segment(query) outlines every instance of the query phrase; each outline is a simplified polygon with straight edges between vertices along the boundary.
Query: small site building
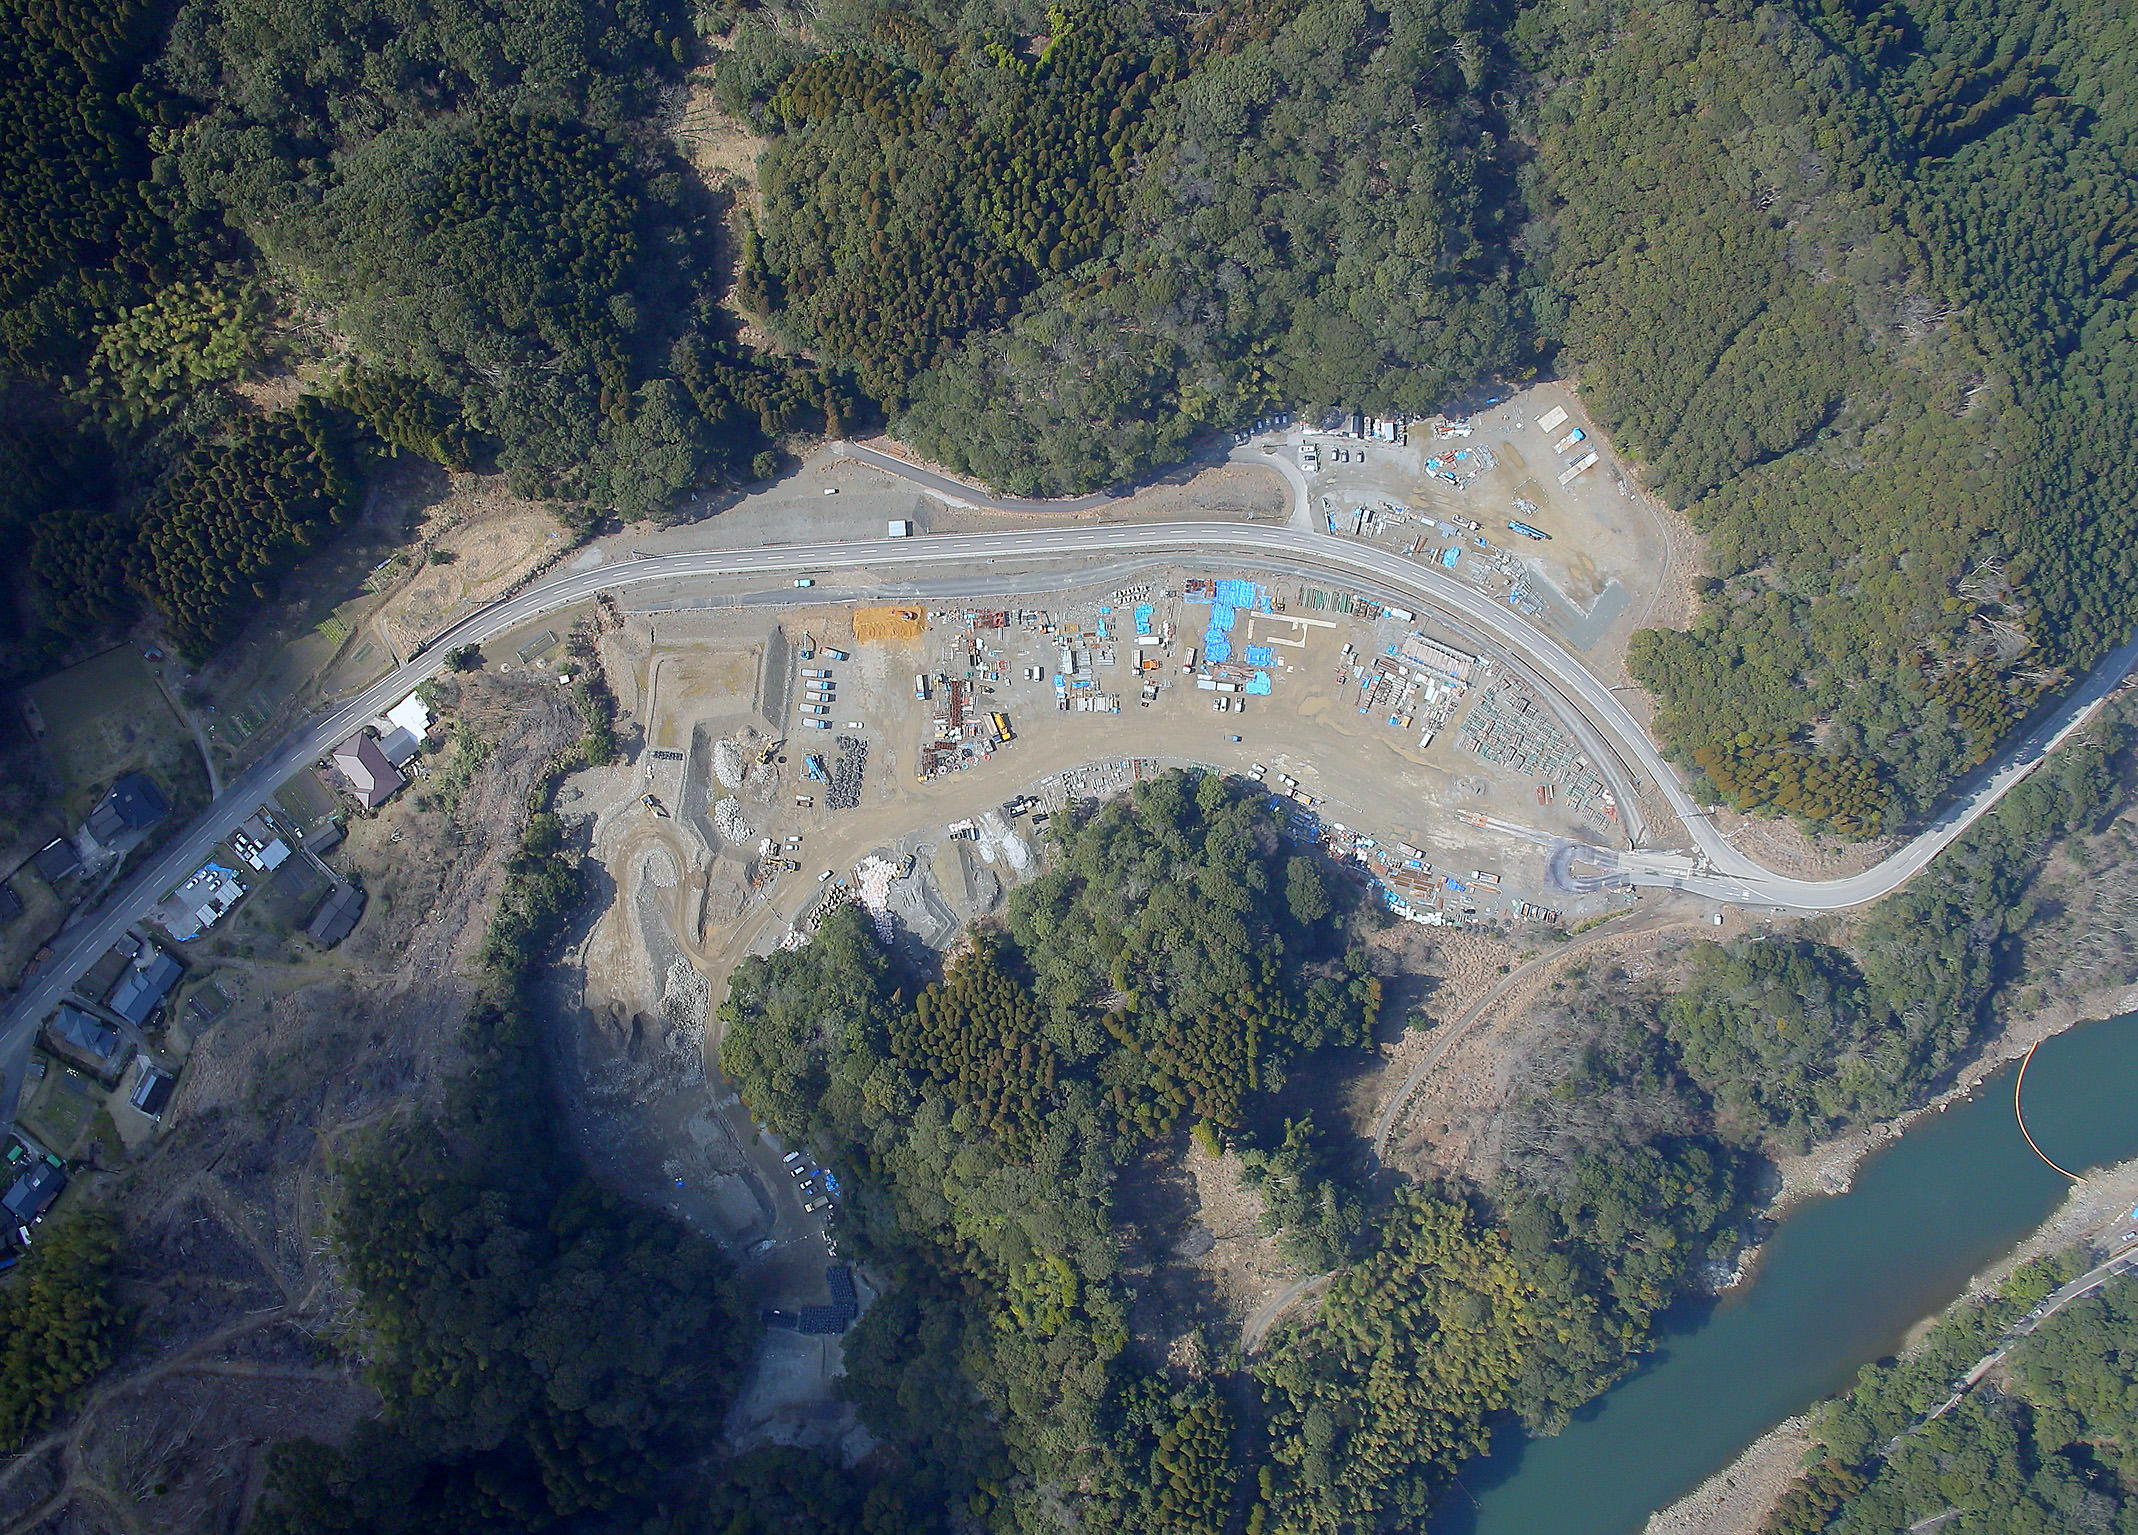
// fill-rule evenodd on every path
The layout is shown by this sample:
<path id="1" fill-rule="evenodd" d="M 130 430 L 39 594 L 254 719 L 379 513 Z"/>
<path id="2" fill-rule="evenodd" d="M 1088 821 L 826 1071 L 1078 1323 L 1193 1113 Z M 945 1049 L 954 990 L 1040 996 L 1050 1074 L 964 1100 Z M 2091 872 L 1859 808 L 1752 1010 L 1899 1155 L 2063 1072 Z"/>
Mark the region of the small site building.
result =
<path id="1" fill-rule="evenodd" d="M 402 787 L 405 781 L 383 751 L 379 741 L 367 730 L 359 732 L 334 749 L 331 761 L 366 808 L 376 808 Z"/>
<path id="2" fill-rule="evenodd" d="M 148 1118 L 158 1119 L 175 1089 L 175 1077 L 144 1062 L 140 1076 L 129 1098 L 130 1105 Z"/>
<path id="3" fill-rule="evenodd" d="M 6 1194 L 0 1197 L 0 1205 L 17 1224 L 25 1224 L 43 1214 L 64 1190 L 66 1180 L 62 1170 L 40 1159 L 15 1182 Z"/>
<path id="4" fill-rule="evenodd" d="M 55 839 L 39 851 L 31 860 L 38 873 L 49 883 L 55 885 L 79 870 L 80 860 L 71 842 L 65 839 Z"/>
<path id="5" fill-rule="evenodd" d="M 421 698 L 412 693 L 384 714 L 386 729 L 381 731 L 382 735 L 393 729 L 404 730 L 420 740 L 428 731 L 433 719 L 431 711 Z"/>
<path id="6" fill-rule="evenodd" d="M 362 915 L 367 900 L 361 887 L 346 883 L 337 885 L 316 910 L 307 928 L 308 936 L 323 948 L 331 948 L 348 936 Z"/>
<path id="7" fill-rule="evenodd" d="M 381 735 L 379 745 L 381 753 L 396 770 L 400 769 L 417 754 L 420 742 L 418 736 L 403 728 L 396 727 Z"/>
<path id="8" fill-rule="evenodd" d="M 233 848 L 248 865 L 258 872 L 272 872 L 288 859 L 291 851 L 288 844 L 268 822 L 263 812 L 255 812 L 233 832 L 230 841 Z"/>

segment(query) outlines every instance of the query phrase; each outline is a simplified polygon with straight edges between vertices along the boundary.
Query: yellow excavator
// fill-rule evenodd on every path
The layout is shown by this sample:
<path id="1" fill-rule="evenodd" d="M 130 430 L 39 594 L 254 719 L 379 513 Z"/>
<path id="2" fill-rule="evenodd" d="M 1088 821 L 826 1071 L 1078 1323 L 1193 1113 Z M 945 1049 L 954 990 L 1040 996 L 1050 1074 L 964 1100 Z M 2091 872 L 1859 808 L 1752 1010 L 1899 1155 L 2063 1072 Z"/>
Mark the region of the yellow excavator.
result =
<path id="1" fill-rule="evenodd" d="M 777 752 L 786 745 L 786 738 L 780 738 L 769 742 L 761 748 L 756 758 L 756 764 L 761 766 L 769 763 Z"/>

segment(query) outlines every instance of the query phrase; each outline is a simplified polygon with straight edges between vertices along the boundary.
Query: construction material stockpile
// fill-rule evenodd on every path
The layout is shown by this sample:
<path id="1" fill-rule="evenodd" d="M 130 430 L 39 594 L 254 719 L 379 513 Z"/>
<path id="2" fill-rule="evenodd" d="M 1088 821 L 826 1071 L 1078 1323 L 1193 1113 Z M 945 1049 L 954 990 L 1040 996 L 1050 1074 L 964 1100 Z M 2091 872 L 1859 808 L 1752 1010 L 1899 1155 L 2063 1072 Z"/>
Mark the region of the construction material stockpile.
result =
<path id="1" fill-rule="evenodd" d="M 857 641 L 891 640 L 917 638 L 925 631 L 925 615 L 920 609 L 901 607 L 863 607 L 855 610 L 852 622 L 854 636 Z"/>
<path id="2" fill-rule="evenodd" d="M 827 807 L 834 809 L 858 808 L 864 778 L 867 744 L 864 739 L 848 735 L 836 737 L 839 756 L 831 771 L 831 784 L 826 796 Z"/>
<path id="3" fill-rule="evenodd" d="M 1489 686 L 1461 723 L 1461 744 L 1485 760 L 1557 786 L 1567 807 L 1578 812 L 1598 811 L 1615 818 L 1616 803 L 1593 764 L 1580 752 L 1572 735 L 1556 723 L 1528 689 L 1505 677 Z"/>

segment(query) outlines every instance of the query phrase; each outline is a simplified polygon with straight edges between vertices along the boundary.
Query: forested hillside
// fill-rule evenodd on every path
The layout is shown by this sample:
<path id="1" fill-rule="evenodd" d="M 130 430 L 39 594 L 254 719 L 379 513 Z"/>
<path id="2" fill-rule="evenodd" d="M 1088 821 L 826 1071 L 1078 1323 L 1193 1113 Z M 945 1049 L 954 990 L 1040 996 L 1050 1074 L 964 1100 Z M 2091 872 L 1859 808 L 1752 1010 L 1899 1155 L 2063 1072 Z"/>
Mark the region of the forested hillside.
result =
<path id="1" fill-rule="evenodd" d="M 1983 761 L 2015 718 L 2128 632 L 2134 613 L 2131 467 L 2113 425 L 2138 403 L 2127 358 L 2138 242 L 2128 10 L 2090 0 L 2037 5 L 1968 0 L 1767 8 L 1670 4 L 1634 8 L 1602 49 L 1591 12 L 1546 0 L 1516 24 L 1540 66 L 1565 80 L 1538 98 L 1544 229 L 1536 270 L 1561 364 L 1579 368 L 1597 415 L 1647 464 L 1653 483 L 1709 533 L 1717 578 L 1689 635 L 1654 630 L 1637 637 L 1634 669 L 1660 695 L 1664 736 L 1744 807 L 1773 801 L 1856 832 L 1919 815 L 1955 775 Z M 1834 784 L 1806 797 L 1804 752 L 1815 745 Z"/>
<path id="2" fill-rule="evenodd" d="M 200 660 L 352 506 L 368 457 L 392 446 L 453 466 L 503 469 L 516 492 L 557 497 L 570 517 L 668 515 L 685 491 L 769 473 L 788 434 L 842 429 L 865 405 L 838 374 L 748 353 L 717 306 L 726 280 L 720 205 L 688 175 L 654 121 L 702 44 L 682 7 L 637 1 L 317 6 L 294 0 L 143 0 L 115 8 L 72 0 L 6 0 L 0 91 L 14 125 L 0 163 L 0 367 L 10 398 L 0 429 L 0 536 L 29 549 L 28 583 L 2 616 L 12 670 L 153 608 L 188 655 Z M 230 385 L 295 368 L 308 391 L 294 410 L 263 419 Z M 312 456 L 262 450 L 302 433 Z"/>
<path id="3" fill-rule="evenodd" d="M 1510 1420 L 1547 1433 L 1631 1366 L 1656 1312 L 1738 1247 L 1757 1153 L 1774 1118 L 1718 1132 L 1699 1090 L 1661 1044 L 1653 993 L 1581 1012 L 1595 1030 L 1579 1072 L 1541 1093 L 1514 1134 L 1525 1151 L 1501 1186 L 1368 1192 L 1310 1120 L 1283 1118 L 1275 1098 L 1288 1068 L 1365 1042 L 1379 994 L 1357 953 L 1353 888 L 1284 844 L 1259 792 L 1177 773 L 1097 810 L 1062 838 L 1051 870 L 1013 895 L 1002 931 L 978 934 L 937 979 L 906 975 L 853 910 L 831 918 L 807 947 L 738 966 L 723 1011 L 722 1064 L 759 1118 L 835 1162 L 848 1184 L 839 1231 L 891 1285 L 847 1346 L 848 1393 L 891 1458 L 881 1487 L 917 1511 L 982 1506 L 999 1527 L 1016 1528 L 1054 1502 L 1135 1532 L 1414 1529 L 1460 1464 Z M 1337 1274 L 1317 1319 L 1283 1335 L 1252 1367 L 1233 1361 L 1206 1391 L 1224 1342 L 1209 1338 L 1188 1374 L 1131 1324 L 1144 1280 L 1126 1272 L 1117 1204 L 1154 1150 L 1180 1147 L 1188 1129 L 1207 1146 L 1234 1146 L 1288 1253 Z"/>
<path id="4" fill-rule="evenodd" d="M 1004 7 L 1001 25 L 924 25 L 925 9 L 835 5 L 812 27 L 813 57 L 766 15 L 749 15 L 719 70 L 724 99 L 775 136 L 765 164 L 766 217 L 751 249 L 746 294 L 794 337 L 854 366 L 904 434 L 931 454 L 1020 492 L 1093 487 L 1176 457 L 1194 436 L 1281 403 L 1338 402 L 1425 414 L 1481 374 L 1516 364 L 1523 349 L 1510 234 L 1512 170 L 1492 92 L 1512 83 L 1488 6 L 1410 2 L 1372 11 L 1352 0 L 1280 7 L 1248 1 L 1186 17 L 1129 6 Z"/>

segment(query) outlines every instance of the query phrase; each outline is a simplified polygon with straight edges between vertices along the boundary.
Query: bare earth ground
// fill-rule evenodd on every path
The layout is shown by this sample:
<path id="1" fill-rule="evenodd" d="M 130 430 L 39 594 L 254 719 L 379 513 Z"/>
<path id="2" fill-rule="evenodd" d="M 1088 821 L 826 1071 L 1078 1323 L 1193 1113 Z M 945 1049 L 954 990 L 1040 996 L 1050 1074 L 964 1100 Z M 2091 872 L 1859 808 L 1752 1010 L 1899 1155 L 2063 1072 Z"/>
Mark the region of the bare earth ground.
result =
<path id="1" fill-rule="evenodd" d="M 1242 1183 L 1240 1159 L 1233 1152 L 1216 1157 L 1191 1142 L 1183 1165 L 1193 1184 L 1199 1222 L 1213 1240 L 1207 1251 L 1187 1260 L 1196 1266 L 1215 1289 L 1230 1316 L 1244 1318 L 1278 1294 L 1303 1272 L 1280 1254 L 1275 1238 L 1264 1233 L 1260 1222 L 1264 1209 L 1262 1195 Z"/>
<path id="2" fill-rule="evenodd" d="M 383 841 L 353 853 L 382 895 L 342 949 L 327 957 L 265 956 L 243 966 L 251 979 L 230 1011 L 200 1036 L 155 1148 L 141 1163 L 89 1173 L 90 1193 L 111 1196 L 125 1222 L 123 1289 L 142 1314 L 135 1344 L 71 1419 L 0 1468 L 0 1526 L 156 1535 L 237 1529 L 260 1488 L 265 1447 L 300 1433 L 334 1441 L 377 1406 L 347 1349 L 348 1306 L 324 1238 L 320 1194 L 325 1162 L 366 1127 L 430 1102 L 456 1059 L 455 1030 L 469 1000 L 468 980 L 536 768 L 577 726 L 554 691 L 484 685 L 495 690 L 482 704 L 517 724 L 470 786 L 454 835 L 432 839 L 420 859 L 396 856 L 389 876 Z"/>
<path id="3" fill-rule="evenodd" d="M 1548 1036 L 1549 1026 L 1535 1016 L 1537 1006 L 1571 965 L 1617 965 L 1635 980 L 1675 967 L 1690 922 L 1660 911 L 1635 930 L 1598 936 L 1577 948 L 1537 955 L 1544 963 L 1469 1027 L 1417 1087 L 1396 1122 L 1390 1163 L 1414 1176 L 1456 1174 L 1488 1187 L 1501 1165 L 1501 1119 L 1510 1094 L 1521 1082 L 1524 1064 Z M 1472 993 L 1434 1018 L 1444 1028 L 1499 979 L 1495 972 Z M 1436 1045 L 1437 1030 L 1405 1037 L 1413 1058 Z M 1403 1081 L 1412 1062 L 1392 1060 L 1383 1091 L 1392 1091 Z M 1702 933 L 1729 932 L 1701 925 Z"/>
<path id="4" fill-rule="evenodd" d="M 1852 842 L 1806 831 L 1795 822 L 1778 817 L 1747 816 L 1723 806 L 1711 815 L 1711 821 L 1731 844 L 1777 873 L 1789 877 L 1812 879 L 1843 879 L 1873 867 L 1900 844 L 1897 838 L 1882 837 L 1866 842 Z"/>
<path id="5" fill-rule="evenodd" d="M 1812 1445 L 1807 1414 L 1785 1420 L 1746 1449 L 1735 1462 L 1713 1476 L 1679 1502 L 1650 1516 L 1643 1535 L 1753 1535 L 1802 1469 L 1803 1458 Z"/>
<path id="6" fill-rule="evenodd" d="M 405 655 L 418 643 L 496 597 L 546 555 L 561 548 L 567 536 L 543 503 L 510 495 L 501 476 L 450 473 L 443 497 L 422 508 L 423 520 L 416 534 L 421 542 L 451 556 L 451 563 L 418 565 L 379 610 L 375 623 L 394 654 Z"/>

